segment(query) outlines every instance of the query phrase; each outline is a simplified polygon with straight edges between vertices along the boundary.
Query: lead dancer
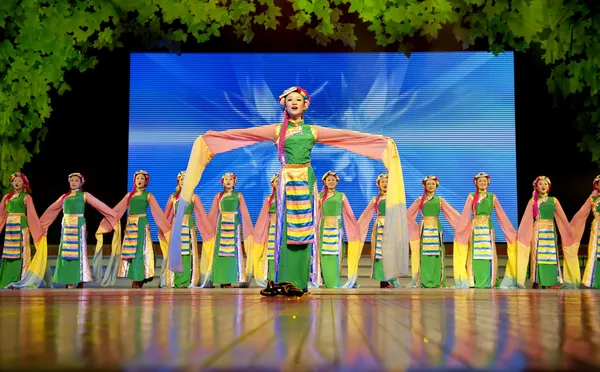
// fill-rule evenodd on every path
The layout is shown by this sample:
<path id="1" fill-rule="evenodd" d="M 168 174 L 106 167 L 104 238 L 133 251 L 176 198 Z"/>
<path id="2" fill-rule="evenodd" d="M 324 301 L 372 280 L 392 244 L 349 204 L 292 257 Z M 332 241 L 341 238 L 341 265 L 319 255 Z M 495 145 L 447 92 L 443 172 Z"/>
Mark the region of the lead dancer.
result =
<path id="1" fill-rule="evenodd" d="M 220 132 L 209 131 L 196 140 L 191 153 L 182 194 L 182 202 L 187 206 L 191 201 L 194 188 L 199 182 L 203 171 L 214 155 L 265 141 L 275 141 L 281 166 L 277 196 L 277 223 L 275 253 L 275 280 L 289 282 L 306 292 L 309 280 L 317 284 L 321 283 L 320 265 L 317 247 L 315 216 L 318 216 L 317 191 L 314 172 L 310 163 L 312 147 L 318 142 L 348 150 L 375 159 L 382 160 L 390 173 L 390 182 L 395 186 L 387 196 L 387 214 L 390 223 L 386 225 L 383 247 L 385 277 L 389 279 L 408 274 L 408 235 L 405 194 L 400 162 L 395 143 L 388 137 L 307 125 L 304 121 L 304 114 L 311 102 L 308 92 L 300 87 L 295 86 L 286 90 L 278 99 L 284 114 L 283 123 L 250 128 L 237 129 Z M 361 248 L 358 241 L 349 242 L 349 275 L 356 275 Z M 178 244 L 171 244 L 169 251 L 171 269 L 179 273 L 183 270 Z M 183 208 L 178 210 L 174 225 L 172 242 L 179 242 L 183 216 Z M 245 241 L 245 247 L 252 247 L 252 241 Z M 250 254 L 254 261 L 258 254 Z M 251 269 L 255 265 L 246 265 Z"/>

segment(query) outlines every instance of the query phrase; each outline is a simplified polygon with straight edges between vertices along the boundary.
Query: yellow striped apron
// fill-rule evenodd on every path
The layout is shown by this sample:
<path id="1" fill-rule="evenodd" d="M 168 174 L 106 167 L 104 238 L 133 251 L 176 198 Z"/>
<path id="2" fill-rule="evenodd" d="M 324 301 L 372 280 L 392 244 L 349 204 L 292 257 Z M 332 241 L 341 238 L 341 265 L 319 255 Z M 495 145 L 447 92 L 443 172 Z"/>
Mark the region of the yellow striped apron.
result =
<path id="1" fill-rule="evenodd" d="M 285 189 L 286 207 L 287 244 L 294 245 L 309 244 L 314 242 L 315 237 L 313 215 L 313 207 L 311 203 L 308 176 L 310 163 L 304 164 L 286 164 L 283 171 Z"/>
<path id="2" fill-rule="evenodd" d="M 136 215 L 129 215 L 127 220 L 126 227 L 125 235 L 121 255 L 121 259 L 126 260 L 131 260 L 135 258 L 136 254 L 138 239 L 139 219 L 142 217 L 146 217 L 146 214 L 140 214 Z"/>
<path id="3" fill-rule="evenodd" d="M 274 260 L 275 239 L 276 235 L 276 214 L 271 214 L 270 217 L 270 221 L 268 234 L 267 247 L 267 260 Z"/>
<path id="4" fill-rule="evenodd" d="M 600 229 L 598 229 L 594 232 L 596 233 L 596 246 L 599 247 L 600 247 Z M 597 249 L 597 259 L 600 259 L 600 250 Z"/>
<path id="5" fill-rule="evenodd" d="M 237 238 L 236 235 L 236 226 L 235 219 L 236 221 L 237 212 L 221 212 L 220 235 L 219 247 L 218 256 L 225 257 L 235 257 L 237 244 L 236 243 Z"/>
<path id="6" fill-rule="evenodd" d="M 323 232 L 321 252 L 324 255 L 340 255 L 341 247 L 341 229 L 339 228 L 340 216 L 324 216 L 323 219 L 324 224 L 323 227 Z"/>
<path id="7" fill-rule="evenodd" d="M 187 214 L 189 215 L 184 215 L 183 219 L 181 237 L 181 255 L 186 256 L 190 255 L 191 245 L 191 232 L 189 224 L 190 218 L 191 220 L 191 215 Z"/>
<path id="8" fill-rule="evenodd" d="M 78 222 L 80 217 L 83 217 L 83 214 L 64 214 L 62 222 L 62 237 L 61 239 L 62 243 L 61 258 L 68 261 L 78 260 L 80 247 L 79 233 Z"/>
<path id="9" fill-rule="evenodd" d="M 5 238 L 4 247 L 3 251 L 2 258 L 7 259 L 21 259 L 21 249 L 23 244 L 21 224 L 21 217 L 26 215 L 23 213 L 9 213 L 7 217 L 5 232 Z"/>
<path id="10" fill-rule="evenodd" d="M 554 228 L 554 221 L 550 219 L 539 219 L 537 222 L 537 234 L 536 238 L 537 256 L 537 264 L 548 264 L 557 265 L 557 249 Z"/>
<path id="11" fill-rule="evenodd" d="M 422 254 L 430 256 L 440 256 L 440 232 L 438 228 L 438 216 L 424 216 L 422 224 Z"/>
<path id="12" fill-rule="evenodd" d="M 489 226 L 489 216 L 475 216 L 473 222 L 474 226 L 473 231 L 473 260 L 493 260 L 493 253 L 491 235 L 491 230 Z"/>
<path id="13" fill-rule="evenodd" d="M 383 259 L 383 253 L 382 249 L 384 232 L 385 220 L 385 216 L 377 216 L 375 224 L 376 224 L 375 231 L 376 240 L 375 251 L 375 259 Z"/>

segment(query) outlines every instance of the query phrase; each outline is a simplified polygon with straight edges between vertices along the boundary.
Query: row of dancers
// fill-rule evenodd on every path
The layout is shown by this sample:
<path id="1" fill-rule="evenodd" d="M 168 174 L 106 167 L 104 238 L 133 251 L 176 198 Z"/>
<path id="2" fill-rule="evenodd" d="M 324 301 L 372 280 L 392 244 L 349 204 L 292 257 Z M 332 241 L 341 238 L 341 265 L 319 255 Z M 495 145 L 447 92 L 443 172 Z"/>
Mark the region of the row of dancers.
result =
<path id="1" fill-rule="evenodd" d="M 147 213 L 149 208 L 159 230 L 159 239 L 163 257 L 159 287 L 176 288 L 230 287 L 236 282 L 245 287 L 253 278 L 262 287 L 270 281 L 277 282 L 276 241 L 283 231 L 277 227 L 279 174 L 271 178 L 272 193 L 265 200 L 257 222 L 253 227 L 243 195 L 235 190 L 237 178 L 233 173 L 225 173 L 221 180 L 223 191 L 215 195 L 210 212 L 206 213 L 198 196 L 194 194 L 191 203 L 185 206 L 182 232 L 178 242 L 183 270 L 177 272 L 169 268 L 171 232 L 185 179 L 185 172 L 178 173 L 176 191 L 170 196 L 164 213 L 148 189 L 150 175 L 142 169 L 134 174 L 134 188 L 112 209 L 88 192 L 81 191 L 86 179 L 79 172 L 68 175 L 70 191 L 63 195 L 38 218 L 29 190 L 29 181 L 23 173 L 15 173 L 9 178 L 14 190 L 3 197 L 0 206 L 0 231 L 6 227 L 0 272 L 0 288 L 38 288 L 43 279 L 48 287 L 55 283 L 71 288 L 82 288 L 85 282 L 96 281 L 105 286 L 113 286 L 117 278 L 130 278 L 133 288 L 141 288 L 155 277 L 155 256 Z M 593 182 L 594 191 L 579 212 L 569 222 L 557 198 L 549 196 L 551 182 L 546 176 L 537 177 L 533 183 L 534 190 L 517 232 L 509 221 L 497 197 L 488 191 L 490 175 L 479 172 L 474 178 L 475 192 L 469 194 L 461 215 L 436 192 L 441 181 L 433 175 L 422 179 L 423 193 L 407 210 L 412 280 L 409 287 L 437 288 L 446 286 L 445 253 L 440 218 L 442 213 L 455 231 L 453 260 L 455 288 L 523 288 L 528 277 L 536 287 L 560 288 L 600 287 L 596 272 L 600 234 L 597 218 L 600 212 L 599 175 Z M 332 170 L 322 176 L 323 190 L 315 197 L 316 225 L 314 250 L 310 260 L 296 260 L 294 264 L 304 264 L 297 277 L 289 276 L 290 282 L 304 291 L 322 285 L 328 288 L 351 288 L 357 286 L 356 272 L 363 245 L 371 226 L 371 277 L 380 283 L 381 288 L 400 287 L 397 277 L 386 277 L 383 267 L 386 257 L 382 248 L 386 221 L 386 202 L 388 190 L 388 174 L 380 174 L 375 181 L 379 189 L 357 221 L 345 193 L 337 191 L 339 176 Z M 59 250 L 53 277 L 48 266 L 46 233 L 61 211 L 63 215 Z M 85 204 L 91 206 L 104 216 L 96 233 L 97 243 L 93 263 L 88 262 Z M 491 219 L 493 210 L 506 237 L 508 248 L 508 261 L 503 281 L 499 278 L 494 228 Z M 590 212 L 594 215 L 588 250 L 588 259 L 582 281 L 578 258 L 579 244 Z M 287 208 L 296 212 L 293 222 L 300 225 L 306 222 L 301 193 L 288 195 Z M 103 272 L 103 235 L 113 231 L 112 250 L 107 269 Z M 341 268 L 344 255 L 348 260 L 348 277 L 342 284 Z M 127 211 L 125 234 L 121 240 L 120 220 Z M 561 268 L 557 235 L 561 235 L 563 264 Z M 34 259 L 30 241 L 32 237 L 37 251 Z M 201 249 L 198 244 L 198 231 L 203 241 Z M 343 243 L 344 230 L 348 239 L 347 245 Z"/>

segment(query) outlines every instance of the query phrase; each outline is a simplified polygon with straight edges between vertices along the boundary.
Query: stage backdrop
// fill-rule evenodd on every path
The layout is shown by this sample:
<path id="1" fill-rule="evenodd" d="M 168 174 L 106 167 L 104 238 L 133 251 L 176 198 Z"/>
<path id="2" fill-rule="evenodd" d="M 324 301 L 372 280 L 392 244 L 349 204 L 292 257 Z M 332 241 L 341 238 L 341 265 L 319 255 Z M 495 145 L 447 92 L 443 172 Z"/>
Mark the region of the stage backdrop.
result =
<path id="1" fill-rule="evenodd" d="M 290 86 L 298 85 L 310 91 L 312 102 L 305 118 L 307 123 L 389 136 L 395 140 L 401 157 L 408 207 L 422 192 L 421 179 L 428 175 L 437 175 L 441 181 L 438 193 L 461 213 L 468 193 L 474 191 L 473 176 L 481 170 L 491 175 L 490 191 L 497 195 L 514 226 L 517 227 L 517 207 L 513 55 L 510 51 L 497 57 L 485 52 L 429 52 L 412 54 L 410 58 L 394 53 L 302 54 L 187 54 L 181 55 L 151 53 L 131 54 L 130 80 L 129 189 L 134 171 L 143 169 L 151 174 L 150 189 L 163 209 L 170 194 L 175 191 L 177 173 L 186 169 L 192 144 L 197 137 L 209 130 L 219 131 L 280 123 L 283 116 L 276 97 Z M 207 167 L 196 190 L 208 214 L 215 194 L 222 190 L 220 180 L 223 173 L 234 172 L 238 178 L 236 190 L 243 193 L 254 223 L 264 200 L 271 191 L 269 181 L 279 168 L 274 144 L 266 142 L 216 156 Z M 386 170 L 382 163 L 341 150 L 317 144 L 312 152 L 312 163 L 321 190 L 321 177 L 327 170 L 335 170 L 340 176 L 339 191 L 345 192 L 357 218 L 377 193 L 376 176 Z M 452 241 L 454 233 L 443 217 L 444 241 Z M 494 216 L 498 242 L 505 239 Z M 156 225 L 151 221 L 152 237 L 157 240 Z"/>

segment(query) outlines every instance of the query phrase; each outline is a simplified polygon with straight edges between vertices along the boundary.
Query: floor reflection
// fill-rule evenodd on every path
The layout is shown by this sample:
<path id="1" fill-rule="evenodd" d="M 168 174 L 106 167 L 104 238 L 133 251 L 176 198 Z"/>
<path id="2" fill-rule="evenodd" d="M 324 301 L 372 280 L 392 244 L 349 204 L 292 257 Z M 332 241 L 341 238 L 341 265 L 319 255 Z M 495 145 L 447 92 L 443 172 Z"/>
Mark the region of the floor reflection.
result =
<path id="1" fill-rule="evenodd" d="M 249 289 L 245 290 L 79 290 L 0 291 L 0 369 L 13 368 L 112 368 L 141 369 L 167 367 L 270 369 L 297 370 L 307 369 L 322 370 L 342 369 L 373 370 L 474 368 L 479 369 L 583 369 L 600 367 L 600 292 L 587 290 L 577 291 L 406 290 L 398 291 L 357 290 L 346 293 L 322 290 L 301 299 L 264 299 Z"/>

